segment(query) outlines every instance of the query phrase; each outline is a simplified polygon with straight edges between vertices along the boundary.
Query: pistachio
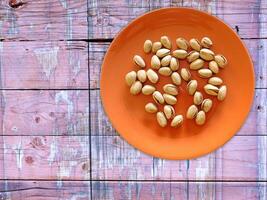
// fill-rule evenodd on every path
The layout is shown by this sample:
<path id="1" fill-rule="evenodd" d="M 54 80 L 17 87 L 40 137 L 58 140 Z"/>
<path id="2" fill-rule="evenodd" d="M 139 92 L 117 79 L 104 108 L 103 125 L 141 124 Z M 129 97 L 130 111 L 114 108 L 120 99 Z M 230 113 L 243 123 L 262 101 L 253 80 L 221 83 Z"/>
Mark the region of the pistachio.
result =
<path id="1" fill-rule="evenodd" d="M 167 124 L 167 119 L 165 117 L 163 112 L 157 112 L 156 116 L 158 124 L 162 127 L 165 127 Z"/>
<path id="2" fill-rule="evenodd" d="M 198 113 L 198 109 L 196 105 L 191 105 L 188 109 L 186 114 L 186 118 L 191 119 L 195 118 L 196 114 Z"/>
<path id="3" fill-rule="evenodd" d="M 150 85 L 145 85 L 144 87 L 143 85 L 142 92 L 144 95 L 149 95 L 153 93 L 156 89 L 154 86 Z"/>
<path id="4" fill-rule="evenodd" d="M 210 110 L 213 104 L 211 99 L 204 99 L 201 105 L 201 109 L 205 112 L 211 111 Z"/>
<path id="5" fill-rule="evenodd" d="M 181 77 L 178 72 L 173 72 L 171 76 L 171 77 L 173 84 L 178 85 L 182 84 L 181 83 Z"/>
<path id="6" fill-rule="evenodd" d="M 161 42 L 164 47 L 168 49 L 171 49 L 171 45 L 172 46 L 170 41 L 168 37 L 166 36 L 162 36 L 160 39 Z"/>
<path id="7" fill-rule="evenodd" d="M 125 77 L 126 84 L 129 86 L 131 86 L 136 80 L 137 75 L 135 71 L 130 71 L 132 72 L 127 73 Z"/>
<path id="8" fill-rule="evenodd" d="M 137 82 L 134 82 L 130 88 L 130 92 L 131 94 L 136 95 L 140 93 L 142 88 L 142 83 L 139 81 L 135 81 Z"/>
<path id="9" fill-rule="evenodd" d="M 175 105 L 177 102 L 177 101 L 176 97 L 173 96 L 169 94 L 164 93 L 166 94 L 163 94 L 164 99 L 167 104 L 171 105 Z"/>
<path id="10" fill-rule="evenodd" d="M 188 54 L 186 50 L 181 49 L 177 49 L 179 50 L 176 50 L 172 52 L 173 56 L 179 59 L 183 59 L 187 57 Z"/>
<path id="11" fill-rule="evenodd" d="M 133 60 L 136 65 L 141 67 L 142 68 L 146 67 L 145 66 L 145 62 L 141 56 L 137 55 L 136 54 L 133 58 Z"/>
<path id="12" fill-rule="evenodd" d="M 200 50 L 200 57 L 205 60 L 208 61 L 215 59 L 214 58 L 214 54 L 215 56 L 214 52 L 209 49 L 204 48 Z"/>
<path id="13" fill-rule="evenodd" d="M 212 44 L 213 44 L 210 38 L 206 37 L 203 37 L 201 41 L 201 45 L 206 48 L 211 48 Z"/>
<path id="14" fill-rule="evenodd" d="M 212 76 L 212 71 L 209 69 L 201 69 L 197 71 L 199 72 L 198 73 L 200 77 L 204 78 L 208 78 Z"/>
<path id="15" fill-rule="evenodd" d="M 176 58 L 172 57 L 170 61 L 170 67 L 172 71 L 177 71 L 179 67 L 179 62 L 177 62 Z"/>
<path id="16" fill-rule="evenodd" d="M 147 103 L 145 106 L 145 108 L 146 112 L 151 113 L 156 113 L 158 109 L 156 105 L 153 103 Z"/>
<path id="17" fill-rule="evenodd" d="M 153 55 L 151 59 L 151 68 L 155 69 L 159 69 L 161 66 L 161 62 L 159 58 L 155 55 Z"/>
<path id="18" fill-rule="evenodd" d="M 164 102 L 164 98 L 162 94 L 158 91 L 154 91 L 152 95 L 152 96 L 154 100 L 157 104 L 164 104 L 165 100 Z"/>
<path id="19" fill-rule="evenodd" d="M 161 42 L 157 41 L 159 42 L 154 42 L 152 45 L 152 52 L 155 53 L 160 49 L 162 48 L 162 46 Z"/>
<path id="20" fill-rule="evenodd" d="M 188 55 L 187 57 L 187 61 L 190 63 L 194 61 L 199 58 L 200 55 L 199 52 L 195 51 L 191 51 Z"/>
<path id="21" fill-rule="evenodd" d="M 195 51 L 200 51 L 201 47 L 201 43 L 196 39 L 194 38 L 190 40 L 189 43 L 192 49 L 197 50 Z"/>
<path id="22" fill-rule="evenodd" d="M 218 62 L 212 61 L 210 61 L 209 64 L 209 68 L 213 73 L 217 74 L 219 71 L 219 67 L 217 63 Z"/>
<path id="23" fill-rule="evenodd" d="M 195 105 L 200 105 L 201 104 L 203 100 L 203 96 L 201 92 L 196 91 L 194 95 L 194 96 L 193 100 Z"/>
<path id="24" fill-rule="evenodd" d="M 202 111 L 200 111 L 197 113 L 195 121 L 197 125 L 203 125 L 204 124 L 206 119 L 205 112 L 201 110 Z"/>
<path id="25" fill-rule="evenodd" d="M 176 44 L 179 49 L 187 50 L 189 46 L 189 43 L 183 38 L 177 38 L 176 40 Z"/>
<path id="26" fill-rule="evenodd" d="M 164 113 L 167 119 L 170 119 L 174 117 L 175 116 L 175 112 L 174 108 L 170 105 L 165 105 L 164 108 Z"/>
<path id="27" fill-rule="evenodd" d="M 227 88 L 224 84 L 223 86 L 221 86 L 218 92 L 218 94 L 217 98 L 219 101 L 223 101 L 225 99 L 227 92 Z"/>
<path id="28" fill-rule="evenodd" d="M 160 58 L 162 58 L 170 54 L 170 50 L 168 49 L 162 48 L 164 49 L 159 49 L 156 53 L 156 55 Z"/>
<path id="29" fill-rule="evenodd" d="M 178 90 L 176 86 L 172 84 L 167 84 L 163 86 L 163 91 L 168 94 L 172 95 L 176 95 L 174 96 L 178 95 Z"/>
<path id="30" fill-rule="evenodd" d="M 174 117 L 171 123 L 171 127 L 176 127 L 180 126 L 183 122 L 183 116 L 182 115 L 178 115 Z"/>
<path id="31" fill-rule="evenodd" d="M 197 85 L 198 85 L 196 80 L 190 80 L 192 81 L 188 82 L 187 86 L 187 90 L 189 94 L 189 95 L 193 95 L 196 91 L 197 89 Z"/>
<path id="32" fill-rule="evenodd" d="M 203 67 L 204 63 L 205 62 L 201 59 L 199 58 L 197 59 L 190 64 L 190 69 L 195 70 L 197 70 Z"/>
<path id="33" fill-rule="evenodd" d="M 215 86 L 210 84 L 206 84 L 204 87 L 204 91 L 208 94 L 213 96 L 217 96 L 219 89 L 219 88 Z"/>
<path id="34" fill-rule="evenodd" d="M 163 57 L 161 61 L 161 66 L 165 67 L 169 65 L 172 57 L 170 56 L 172 55 L 168 55 L 164 57 Z"/>
<path id="35" fill-rule="evenodd" d="M 144 48 L 143 46 L 144 49 L 145 54 L 146 53 L 150 53 L 152 49 L 152 41 L 151 40 L 146 40 L 144 43 Z"/>
<path id="36" fill-rule="evenodd" d="M 181 71 L 181 76 L 185 81 L 189 81 L 191 78 L 191 74 L 189 70 L 185 68 L 182 68 Z"/>
<path id="37" fill-rule="evenodd" d="M 158 75 L 157 74 L 154 70 L 150 69 L 148 69 L 146 73 L 147 73 L 147 77 L 149 81 L 153 83 L 157 83 L 159 79 Z"/>
<path id="38" fill-rule="evenodd" d="M 170 68 L 168 67 L 161 67 L 158 71 L 158 73 L 164 76 L 170 76 L 172 72 Z"/>
<path id="39" fill-rule="evenodd" d="M 142 82 L 142 83 L 146 81 L 147 79 L 146 71 L 144 70 L 138 70 L 137 72 L 137 76 L 138 80 Z"/>
<path id="40" fill-rule="evenodd" d="M 215 55 L 214 59 L 219 66 L 219 67 L 224 68 L 224 67 L 227 63 L 227 60 L 223 55 L 219 54 L 217 55 Z"/>
<path id="41" fill-rule="evenodd" d="M 223 82 L 223 80 L 221 78 L 217 77 L 213 77 L 209 79 L 208 82 L 210 84 L 217 86 L 221 85 Z"/>

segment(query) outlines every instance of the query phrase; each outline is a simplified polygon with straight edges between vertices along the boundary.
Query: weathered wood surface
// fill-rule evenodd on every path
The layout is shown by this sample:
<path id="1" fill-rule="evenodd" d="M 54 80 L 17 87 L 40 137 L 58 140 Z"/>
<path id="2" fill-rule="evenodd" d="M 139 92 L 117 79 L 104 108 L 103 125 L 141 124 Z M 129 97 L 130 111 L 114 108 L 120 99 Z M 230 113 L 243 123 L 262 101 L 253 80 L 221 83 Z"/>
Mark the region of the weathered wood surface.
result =
<path id="1" fill-rule="evenodd" d="M 267 66 L 266 56 L 267 52 L 267 39 L 256 39 L 254 40 L 243 40 L 250 53 L 250 55 L 253 61 L 254 65 L 255 74 L 256 80 L 256 88 L 267 88 L 267 67 L 263 66 Z M 94 43 L 96 42 L 89 42 L 89 53 L 90 81 L 90 88 L 92 89 L 99 88 L 99 84 L 101 67 L 104 56 L 110 43 L 106 42 Z M 243 67 L 241 66 L 236 66 L 241 68 Z"/>
<path id="2" fill-rule="evenodd" d="M 31 136 L 38 135 L 42 136 L 53 135 L 89 135 L 89 129 L 88 119 L 89 115 L 89 94 L 87 90 L 29 90 L 25 91 L 11 90 L 5 90 L 0 92 L 1 100 L 0 114 L 2 119 L 0 124 L 3 126 L 1 134 L 6 135 L 27 135 Z"/>
<path id="3" fill-rule="evenodd" d="M 1 72 L 0 70 L 1 80 L 0 89 L 30 89 L 34 88 L 41 89 L 67 89 L 72 88 L 77 89 L 84 88 L 88 88 L 88 45 L 86 42 L 78 41 L 65 42 L 61 41 L 45 42 L 32 42 L 29 41 L 25 42 L 0 42 L 0 62 Z"/>
<path id="4" fill-rule="evenodd" d="M 0 0 L 0 39 L 9 40 L 41 40 L 45 41 L 50 40 L 62 40 L 85 39 L 87 38 L 88 27 L 87 18 L 87 0 L 81 0 L 77 1 L 73 0 Z"/>
<path id="5" fill-rule="evenodd" d="M 0 140 L 1 149 L 0 153 L 1 153 L 0 159 L 2 157 L 0 169 L 1 175 L 0 179 L 10 179 L 37 180 L 41 179 L 46 180 L 88 180 L 90 176 L 90 159 L 89 154 L 90 144 L 88 136 L 27 136 L 29 137 L 21 136 L 2 136 Z"/>
<path id="6" fill-rule="evenodd" d="M 113 38 L 118 33 L 120 29 L 126 25 L 136 17 L 151 10 L 164 7 L 191 7 L 208 12 L 222 19 L 238 32 L 241 37 L 246 38 L 250 38 L 267 37 L 267 32 L 266 30 L 259 35 L 259 27 L 267 22 L 263 18 L 259 18 L 259 14 L 267 15 L 267 2 L 263 1 L 260 3 L 254 0 L 248 0 L 242 3 L 241 2 L 225 0 L 216 1 L 210 0 L 206 1 L 202 0 L 198 1 L 188 0 L 178 0 L 150 1 L 146 0 L 128 1 L 118 0 L 120 1 L 91 0 L 89 2 L 89 24 L 92 24 L 89 29 L 89 38 Z"/>

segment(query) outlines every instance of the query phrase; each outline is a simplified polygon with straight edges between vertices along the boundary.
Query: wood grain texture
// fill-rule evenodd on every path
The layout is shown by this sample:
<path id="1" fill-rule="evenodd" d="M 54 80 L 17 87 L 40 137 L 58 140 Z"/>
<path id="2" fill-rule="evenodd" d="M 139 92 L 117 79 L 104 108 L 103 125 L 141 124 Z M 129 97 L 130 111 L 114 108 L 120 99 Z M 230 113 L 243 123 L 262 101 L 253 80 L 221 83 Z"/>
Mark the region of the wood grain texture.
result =
<path id="1" fill-rule="evenodd" d="M 78 1 L 68 0 L 2 0 L 0 3 L 0 38 L 7 40 L 38 40 L 38 41 L 42 40 L 46 41 L 51 40 L 62 40 L 85 39 L 87 38 L 87 0 L 81 0 Z"/>
<path id="2" fill-rule="evenodd" d="M 1 108 L 0 108 L 2 120 L 1 119 L 2 130 L 1 134 L 6 135 L 27 135 L 32 136 L 37 135 L 41 136 L 50 135 L 88 135 L 89 131 L 88 116 L 89 118 L 89 102 L 88 91 L 84 90 L 29 90 L 25 91 L 11 90 L 6 91 L 1 91 Z"/>
<path id="3" fill-rule="evenodd" d="M 17 200 L 21 199 L 34 200 L 90 200 L 90 181 L 0 181 L 0 199 L 9 200 Z"/>
<path id="4" fill-rule="evenodd" d="M 248 117 L 246 121 L 240 130 L 236 135 L 267 135 L 267 105 L 266 101 L 267 97 L 267 89 L 256 89 L 255 91 L 254 102 Z M 92 135 L 103 136 L 116 136 L 117 134 L 116 130 L 112 126 L 110 122 L 103 109 L 102 104 L 100 98 L 100 94 L 99 90 L 92 90 L 90 93 L 90 98 L 91 102 L 90 107 L 91 108 L 90 112 L 91 118 L 91 129 Z"/>
<path id="5" fill-rule="evenodd" d="M 267 68 L 262 66 L 266 66 L 266 61 L 267 43 L 267 39 L 257 39 L 253 40 L 243 40 L 246 46 L 250 53 L 250 56 L 254 64 L 254 68 L 256 80 L 256 88 L 267 88 Z M 90 78 L 90 88 L 92 89 L 99 88 L 99 84 L 101 67 L 103 59 L 108 47 L 109 47 L 110 43 L 106 42 L 97 43 L 93 42 L 89 42 L 89 56 Z M 133 68 L 134 70 L 134 66 L 133 64 Z M 237 66 L 240 67 L 242 66 Z"/>
<path id="6" fill-rule="evenodd" d="M 128 182 L 114 181 L 110 182 L 98 181 L 94 181 L 92 184 L 93 192 L 92 199 L 99 200 L 129 200 L 148 200 L 146 199 L 160 200 L 164 199 L 171 200 L 206 200 L 210 199 L 225 200 L 231 199 L 238 200 L 256 200 L 260 199 L 261 195 L 260 190 L 266 190 L 266 183 L 254 183 L 226 182 L 208 182 L 210 183 L 202 182 L 193 183 L 181 182 L 156 182 L 158 181 L 150 182 Z M 207 191 L 210 190 L 211 192 Z"/>
<path id="7" fill-rule="evenodd" d="M 68 89 L 73 88 L 77 89 L 84 88 L 88 88 L 88 44 L 85 42 L 70 41 L 72 42 L 55 41 L 51 42 L 0 42 L 0 48 L 1 86 L 0 84 L 1 89 L 30 89 L 34 88 L 43 89 Z"/>
<path id="8" fill-rule="evenodd" d="M 234 31 L 235 29 L 242 38 L 259 38 L 259 26 L 264 25 L 265 21 L 261 21 L 260 14 L 267 15 L 267 3 L 263 0 L 260 6 L 256 0 L 247 0 L 244 4 L 233 1 L 226 0 L 214 1 L 210 0 L 206 1 L 202 0 L 198 1 L 188 0 L 180 1 L 182 0 L 167 1 L 169 0 L 160 1 L 156 1 L 140 0 L 127 2 L 121 0 L 117 1 L 91 0 L 89 3 L 89 38 L 113 38 L 122 28 L 135 18 L 140 15 L 155 9 L 165 7 L 189 7 L 198 9 L 204 11 L 206 11 L 222 19 L 231 26 Z M 266 37 L 267 33 L 265 30 L 261 35 L 261 37 Z"/>
<path id="9" fill-rule="evenodd" d="M 29 137 L 21 136 L 2 136 L 0 140 L 1 149 L 3 154 L 0 168 L 2 176 L 0 179 L 9 179 L 38 180 L 42 179 L 47 180 L 88 180 L 90 176 L 90 164 L 89 151 L 90 145 L 88 136 L 27 136 Z"/>

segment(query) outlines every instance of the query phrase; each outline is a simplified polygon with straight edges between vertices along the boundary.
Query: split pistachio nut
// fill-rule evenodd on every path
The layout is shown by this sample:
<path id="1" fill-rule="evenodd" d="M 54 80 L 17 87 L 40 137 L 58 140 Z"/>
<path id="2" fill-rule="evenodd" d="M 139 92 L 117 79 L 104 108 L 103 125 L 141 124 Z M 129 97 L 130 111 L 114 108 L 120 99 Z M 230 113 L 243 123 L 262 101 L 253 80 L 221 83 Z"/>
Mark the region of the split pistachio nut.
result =
<path id="1" fill-rule="evenodd" d="M 140 93 L 142 88 L 142 83 L 139 81 L 135 81 L 130 88 L 130 93 L 134 95 L 136 95 Z"/>
<path id="2" fill-rule="evenodd" d="M 186 39 L 185 39 L 181 37 L 176 39 L 176 44 L 179 49 L 188 50 L 189 46 L 189 44 Z"/>
<path id="3" fill-rule="evenodd" d="M 179 68 L 179 61 L 176 60 L 176 58 L 172 57 L 170 61 L 170 64 L 169 65 L 172 71 L 177 71 Z"/>
<path id="4" fill-rule="evenodd" d="M 208 94 L 213 96 L 217 96 L 218 92 L 219 92 L 219 88 L 211 84 L 206 84 L 204 87 L 204 91 Z"/>
<path id="5" fill-rule="evenodd" d="M 165 48 L 170 49 L 171 49 L 172 46 L 171 43 L 170 39 L 166 36 L 162 36 L 160 39 L 161 43 Z"/>
<path id="6" fill-rule="evenodd" d="M 212 107 L 213 104 L 211 99 L 204 99 L 201 105 L 201 109 L 205 112 L 207 112 L 205 113 L 209 112 Z"/>
<path id="7" fill-rule="evenodd" d="M 163 94 L 164 101 L 168 104 L 171 105 L 175 105 L 177 102 L 177 98 L 169 94 L 165 93 L 166 94 Z"/>
<path id="8" fill-rule="evenodd" d="M 159 56 L 153 55 L 151 59 L 151 68 L 155 69 L 159 69 L 161 66 L 161 62 L 159 58 L 157 57 Z"/>
<path id="9" fill-rule="evenodd" d="M 138 66 L 142 68 L 145 68 L 146 64 L 145 66 L 145 62 L 141 56 L 137 55 L 136 54 L 133 58 L 134 63 Z"/>
<path id="10" fill-rule="evenodd" d="M 201 110 L 201 111 L 198 112 L 196 116 L 195 121 L 197 125 L 203 125 L 204 124 L 206 120 L 206 116 L 205 112 Z"/>
<path id="11" fill-rule="evenodd" d="M 166 55 L 168 56 L 163 57 L 161 61 L 161 66 L 165 67 L 170 65 L 170 64 L 172 57 L 171 55 Z"/>
<path id="12" fill-rule="evenodd" d="M 198 85 L 196 80 L 192 80 L 188 82 L 187 86 L 187 90 L 189 95 L 194 95 L 194 93 L 195 93 L 197 89 L 197 85 Z"/>
<path id="13" fill-rule="evenodd" d="M 196 116 L 198 112 L 198 107 L 195 105 L 191 105 L 188 109 L 186 114 L 186 118 L 189 119 L 194 119 Z"/>
<path id="14" fill-rule="evenodd" d="M 216 56 L 215 54 L 214 59 L 219 66 L 219 67 L 224 68 L 227 63 L 227 59 L 222 55 L 220 54 L 217 55 Z"/>
<path id="15" fill-rule="evenodd" d="M 211 48 L 211 47 L 213 44 L 212 40 L 208 37 L 203 37 L 201 40 L 201 45 L 206 48 Z"/>
<path id="16" fill-rule="evenodd" d="M 201 45 L 201 44 L 197 39 L 193 38 L 194 39 L 190 39 L 189 43 L 192 49 L 197 50 L 195 51 L 200 51 L 202 46 Z"/>
<path id="17" fill-rule="evenodd" d="M 171 77 L 173 84 L 178 85 L 176 86 L 181 85 L 181 80 L 182 82 L 180 74 L 177 72 L 173 72 L 171 75 Z"/>
<path id="18" fill-rule="evenodd" d="M 157 106 L 155 104 L 150 102 L 151 103 L 147 103 L 145 106 L 145 111 L 149 113 L 156 113 L 158 110 Z"/>
<path id="19" fill-rule="evenodd" d="M 152 53 L 156 53 L 158 50 L 162 48 L 162 46 L 161 42 L 157 41 L 156 43 L 155 41 L 152 45 Z"/>
<path id="20" fill-rule="evenodd" d="M 164 113 L 167 119 L 170 119 L 174 117 L 175 115 L 175 108 L 174 110 L 173 106 L 169 105 L 165 105 L 164 108 Z"/>
<path id="21" fill-rule="evenodd" d="M 170 76 L 172 74 L 172 70 L 168 67 L 161 67 L 158 71 L 158 73 L 164 76 Z"/>
<path id="22" fill-rule="evenodd" d="M 135 71 L 130 71 L 132 72 L 127 73 L 125 77 L 126 84 L 129 86 L 130 86 L 136 81 L 137 75 Z"/>
<path id="23" fill-rule="evenodd" d="M 150 85 L 145 85 L 144 87 L 143 85 L 142 92 L 144 95 L 151 95 L 155 90 L 156 92 L 156 88 L 154 86 Z"/>
<path id="24" fill-rule="evenodd" d="M 194 95 L 193 100 L 195 105 L 200 105 L 203 101 L 203 96 L 201 92 L 197 91 L 196 91 Z"/>
<path id="25" fill-rule="evenodd" d="M 203 60 L 210 61 L 214 59 L 214 55 L 215 55 L 213 51 L 209 49 L 205 48 L 204 48 L 200 50 L 200 56 Z"/>
<path id="26" fill-rule="evenodd" d="M 210 61 L 209 64 L 209 69 L 215 74 L 217 74 L 219 71 L 219 67 L 217 63 L 218 62 L 212 61 Z"/>
<path id="27" fill-rule="evenodd" d="M 144 43 L 144 48 L 143 46 L 144 49 L 145 54 L 146 53 L 150 53 L 152 49 L 152 41 L 151 40 L 146 40 Z"/>
<path id="28" fill-rule="evenodd" d="M 137 77 L 140 82 L 144 83 L 147 79 L 147 75 L 145 70 L 138 70 L 137 73 Z"/>
<path id="29" fill-rule="evenodd" d="M 159 79 L 158 75 L 157 74 L 154 70 L 150 69 L 148 69 L 146 73 L 147 75 L 148 80 L 153 83 L 157 83 Z"/>
<path id="30" fill-rule="evenodd" d="M 164 104 L 165 102 L 163 95 L 158 91 L 154 91 L 152 95 L 152 96 L 154 100 L 157 104 Z"/>
<path id="31" fill-rule="evenodd" d="M 201 69 L 204 65 L 204 60 L 203 60 L 199 58 L 197 59 L 192 62 L 191 62 L 189 67 L 191 68 L 189 69 L 196 70 Z"/>
<path id="32" fill-rule="evenodd" d="M 191 74 L 189 70 L 185 68 L 182 68 L 181 71 L 181 78 L 182 76 L 183 80 L 188 81 L 191 79 Z"/>
<path id="33" fill-rule="evenodd" d="M 223 80 L 221 78 L 217 77 L 211 77 L 208 81 L 208 83 L 213 85 L 218 86 L 222 84 L 223 82 Z"/>
<path id="34" fill-rule="evenodd" d="M 225 99 L 227 92 L 227 87 L 224 85 L 220 87 L 218 93 L 217 98 L 219 101 L 223 101 Z"/>
<path id="35" fill-rule="evenodd" d="M 170 54 L 170 50 L 165 48 L 161 49 L 159 49 L 156 53 L 156 55 L 160 58 L 162 58 Z"/>
<path id="36" fill-rule="evenodd" d="M 195 51 L 191 51 L 191 53 L 190 51 L 187 57 L 187 61 L 190 63 L 194 61 L 200 57 L 200 56 L 199 52 Z"/>
<path id="37" fill-rule="evenodd" d="M 182 125 L 183 121 L 183 116 L 181 115 L 176 115 L 171 122 L 171 127 L 178 127 Z"/>
<path id="38" fill-rule="evenodd" d="M 209 69 L 199 69 L 198 72 L 199 76 L 203 78 L 210 78 L 212 75 L 212 71 Z"/>
<path id="39" fill-rule="evenodd" d="M 167 84 L 163 86 L 163 91 L 168 94 L 176 96 L 177 94 L 178 96 L 178 91 L 177 87 L 173 84 Z"/>
<path id="40" fill-rule="evenodd" d="M 172 54 L 175 58 L 181 59 L 185 59 L 186 58 L 188 54 L 186 50 L 180 49 L 173 51 Z"/>
<path id="41" fill-rule="evenodd" d="M 157 112 L 156 116 L 158 124 L 162 127 L 166 127 L 167 125 L 167 120 L 163 112 Z"/>

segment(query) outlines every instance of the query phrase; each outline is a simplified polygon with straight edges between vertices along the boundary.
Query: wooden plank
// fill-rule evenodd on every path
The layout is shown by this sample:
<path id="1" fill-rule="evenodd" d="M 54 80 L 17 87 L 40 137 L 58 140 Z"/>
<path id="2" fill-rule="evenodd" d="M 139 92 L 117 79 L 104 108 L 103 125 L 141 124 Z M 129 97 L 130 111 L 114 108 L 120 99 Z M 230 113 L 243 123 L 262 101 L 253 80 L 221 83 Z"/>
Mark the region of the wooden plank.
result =
<path id="1" fill-rule="evenodd" d="M 257 1 L 253 0 L 248 0 L 242 4 L 227 0 L 215 1 L 210 0 L 208 1 L 200 0 L 202 1 L 185 0 L 169 1 L 165 0 L 162 4 L 152 3 L 155 1 L 141 0 L 130 2 L 121 1 L 112 2 L 97 0 L 89 1 L 89 38 L 112 38 L 126 25 L 136 17 L 149 11 L 161 7 L 174 7 L 178 6 L 191 7 L 208 12 L 222 19 L 231 26 L 234 30 L 238 29 L 238 32 L 241 37 L 250 38 L 255 38 L 260 36 L 258 30 L 260 25 L 265 23 L 265 21 L 260 21 L 259 16 L 260 13 L 267 14 L 267 4 L 264 0 L 260 7 Z M 266 37 L 267 32 L 263 32 L 262 37 Z"/>
<path id="2" fill-rule="evenodd" d="M 254 68 L 256 80 L 256 88 L 267 88 L 267 68 L 262 66 L 266 66 L 266 61 L 265 57 L 267 50 L 267 40 L 265 39 L 256 39 L 254 40 L 243 40 L 246 46 L 249 51 L 254 64 Z M 90 78 L 90 88 L 92 89 L 99 88 L 99 84 L 101 67 L 103 60 L 105 54 L 110 43 L 106 42 L 97 43 L 91 42 L 89 42 L 89 56 Z"/>
<path id="3" fill-rule="evenodd" d="M 267 121 L 267 104 L 266 100 L 267 96 L 267 89 L 256 89 L 255 91 L 254 102 L 248 117 L 246 121 L 242 127 L 236 135 L 267 135 L 267 123 L 263 123 Z M 92 135 L 101 136 L 114 135 L 118 135 L 118 134 L 111 124 L 103 109 L 102 104 L 100 98 L 100 94 L 99 90 L 91 90 L 90 94 L 91 104 L 90 108 L 91 108 L 90 112 L 91 116 L 91 125 Z"/>
<path id="4" fill-rule="evenodd" d="M 6 135 L 79 135 L 88 135 L 89 131 L 88 117 L 89 107 L 89 99 L 87 90 L 29 90 L 25 91 L 9 90 L 7 91 L 1 91 L 2 104 L 0 109 L 1 113 L 3 128 L 1 134 Z"/>
<path id="5" fill-rule="evenodd" d="M 42 179 L 47 180 L 88 180 L 90 176 L 90 164 L 89 151 L 90 145 L 88 136 L 11 136 L 2 136 L 1 147 L 3 155 L 3 160 L 1 160 L 1 167 L 4 172 L 0 178 L 1 179 L 9 179 L 38 180 Z"/>
<path id="6" fill-rule="evenodd" d="M 90 181 L 5 181 L 1 180 L 0 183 L 0 198 L 2 199 L 19 200 L 17 199 L 38 200 L 67 200 L 65 199 L 72 200 L 90 200 Z"/>
<path id="7" fill-rule="evenodd" d="M 88 46 L 87 42 L 76 41 L 68 42 L 41 42 L 0 42 L 0 56 L 1 78 L 1 89 L 7 88 L 8 89 L 30 89 L 34 88 L 43 89 L 66 89 L 73 88 L 77 89 L 82 88 L 88 88 Z"/>
<path id="8" fill-rule="evenodd" d="M 0 3 L 0 38 L 7 40 L 62 40 L 83 39 L 87 39 L 87 0 L 74 1 L 62 0 L 37 0 L 39 1 L 31 0 L 2 0 Z"/>
<path id="9" fill-rule="evenodd" d="M 93 180 L 173 180 L 196 180 L 200 181 L 209 180 L 221 180 L 258 181 L 256 180 L 267 181 L 266 176 L 258 177 L 258 164 L 266 165 L 266 159 L 258 160 L 258 155 L 263 149 L 257 144 L 261 141 L 266 141 L 266 136 L 236 136 L 223 146 L 220 150 L 199 158 L 187 161 L 173 161 L 154 158 L 143 153 L 137 150 L 128 144 L 118 136 L 92 136 L 92 174 Z"/>

